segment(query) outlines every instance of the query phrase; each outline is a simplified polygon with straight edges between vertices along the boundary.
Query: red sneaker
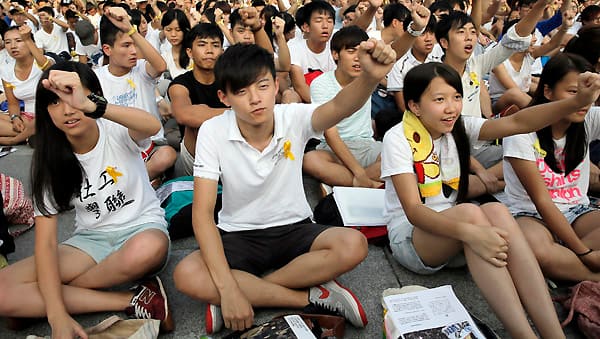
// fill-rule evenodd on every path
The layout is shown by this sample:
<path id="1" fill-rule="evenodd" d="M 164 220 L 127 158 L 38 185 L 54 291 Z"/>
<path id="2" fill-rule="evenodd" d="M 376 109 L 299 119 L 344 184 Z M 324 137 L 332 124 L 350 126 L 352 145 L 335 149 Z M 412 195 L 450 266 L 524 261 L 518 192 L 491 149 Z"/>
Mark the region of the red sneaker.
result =
<path id="1" fill-rule="evenodd" d="M 309 302 L 314 305 L 329 311 L 332 311 L 344 317 L 357 328 L 362 328 L 366 326 L 368 322 L 365 311 L 357 297 L 347 288 L 338 283 L 334 279 L 324 284 L 310 288 L 309 293 Z"/>
<path id="2" fill-rule="evenodd" d="M 161 331 L 170 332 L 174 330 L 174 322 L 171 316 L 168 305 L 167 296 L 160 278 L 157 276 L 143 282 L 136 287 L 135 294 L 130 302 L 130 306 L 126 308 L 125 312 L 128 316 L 140 319 L 156 319 L 161 321 Z"/>

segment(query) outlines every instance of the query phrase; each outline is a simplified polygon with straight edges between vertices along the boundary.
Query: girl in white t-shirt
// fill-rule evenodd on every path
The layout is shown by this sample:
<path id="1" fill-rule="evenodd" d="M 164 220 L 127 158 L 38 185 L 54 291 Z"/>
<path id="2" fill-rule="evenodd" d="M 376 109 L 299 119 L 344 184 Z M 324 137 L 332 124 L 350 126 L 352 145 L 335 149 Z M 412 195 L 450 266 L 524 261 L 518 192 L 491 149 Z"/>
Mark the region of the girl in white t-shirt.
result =
<path id="1" fill-rule="evenodd" d="M 405 267 L 418 274 L 432 274 L 448 264 L 453 265 L 455 257 L 463 252 L 474 281 L 511 336 L 517 338 L 536 338 L 525 314 L 526 309 L 543 338 L 564 337 L 540 269 L 518 225 L 506 207 L 498 203 L 490 203 L 479 206 L 465 202 L 469 187 L 469 143 L 496 138 L 541 128 L 564 116 L 565 109 L 578 109 L 592 102 L 600 92 L 600 74 L 587 74 L 582 77 L 581 89 L 575 97 L 542 106 L 530 107 L 508 117 L 493 120 L 462 116 L 462 84 L 459 74 L 448 65 L 432 62 L 417 66 L 407 73 L 403 93 L 408 110 L 404 114 L 402 122 L 388 131 L 383 139 L 382 164 L 382 177 L 385 181 L 385 214 L 387 218 L 390 244 L 394 257 Z"/>
<path id="2" fill-rule="evenodd" d="M 52 338 L 87 337 L 81 326 L 72 318 L 71 314 L 105 311 L 124 311 L 133 317 L 160 319 L 166 331 L 173 328 L 163 287 L 158 277 L 144 280 L 133 293 L 101 290 L 139 279 L 161 269 L 166 263 L 170 244 L 163 211 L 155 194 L 150 185 L 143 161 L 139 155 L 139 148 L 160 129 L 160 122 L 150 114 L 139 109 L 106 104 L 98 79 L 87 65 L 71 62 L 55 65 L 43 74 L 37 89 L 35 147 L 32 165 L 32 188 L 36 211 L 35 216 L 36 227 L 34 256 L 18 262 L 0 271 L 0 286 L 2 293 L 0 315 L 14 317 L 47 317 L 52 329 Z M 60 246 L 57 241 L 58 214 L 74 208 L 76 232 Z"/>
<path id="3" fill-rule="evenodd" d="M 183 47 L 185 35 L 190 29 L 190 25 L 186 15 L 183 11 L 176 9 L 171 9 L 163 15 L 161 23 L 163 27 L 163 31 L 167 40 L 170 44 L 170 48 L 166 49 L 162 54 L 162 56 L 166 62 L 171 79 L 173 79 L 190 69 L 190 58 Z"/>
<path id="4" fill-rule="evenodd" d="M 8 104 L 8 115 L 0 114 L 0 145 L 15 145 L 25 141 L 35 132 L 34 121 L 35 89 L 43 70 L 53 64 L 52 59 L 48 58 L 36 47 L 30 27 L 25 24 L 19 27 L 15 26 L 8 29 L 4 34 L 5 47 L 12 59 L 8 64 L 0 66 L 0 75 Z M 24 100 L 24 112 L 21 112 L 19 100 Z"/>
<path id="5" fill-rule="evenodd" d="M 531 99 L 529 92 L 534 92 L 537 85 L 532 82 L 532 72 L 534 63 L 536 59 L 542 56 L 547 55 L 559 47 L 568 29 L 572 26 L 574 13 L 567 11 L 562 15 L 562 23 L 557 32 L 548 43 L 538 46 L 536 45 L 537 39 L 535 34 L 533 34 L 529 48 L 524 51 L 514 53 L 501 64 L 494 68 L 489 78 L 490 86 L 489 91 L 493 106 L 493 111 L 496 115 L 512 105 L 516 105 L 520 109 L 526 107 L 530 104 Z M 504 34 L 519 20 L 514 20 L 505 25 L 503 32 Z"/>
<path id="6" fill-rule="evenodd" d="M 600 138 L 600 108 L 587 106 L 579 110 L 573 109 L 561 120 L 536 132 L 504 138 L 504 171 L 510 210 L 515 216 L 536 256 L 544 273 L 551 278 L 575 281 L 592 280 L 600 282 L 600 211 L 590 207 L 587 195 L 590 177 L 589 142 Z M 564 53 L 553 57 L 546 65 L 541 75 L 540 84 L 533 98 L 532 106 L 575 96 L 577 92 L 577 78 L 579 74 L 594 69 L 587 61 L 578 55 Z"/>

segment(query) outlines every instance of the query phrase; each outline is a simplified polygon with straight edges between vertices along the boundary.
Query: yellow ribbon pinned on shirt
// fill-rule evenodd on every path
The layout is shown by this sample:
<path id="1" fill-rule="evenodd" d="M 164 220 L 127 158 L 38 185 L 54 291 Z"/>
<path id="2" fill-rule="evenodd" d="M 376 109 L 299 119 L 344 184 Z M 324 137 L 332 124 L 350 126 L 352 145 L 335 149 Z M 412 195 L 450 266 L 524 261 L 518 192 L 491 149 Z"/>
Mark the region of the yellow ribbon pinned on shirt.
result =
<path id="1" fill-rule="evenodd" d="M 15 89 L 17 87 L 11 83 L 7 82 L 6 83 L 6 87 L 11 89 Z"/>
<path id="2" fill-rule="evenodd" d="M 288 139 L 286 142 L 285 140 L 283 147 L 284 157 L 289 159 L 291 160 L 295 160 L 295 158 L 291 150 L 291 143 Z"/>
<path id="3" fill-rule="evenodd" d="M 475 86 L 479 86 L 480 84 L 479 80 L 478 79 L 477 74 L 475 72 L 471 72 L 470 71 L 469 76 L 473 85 Z"/>
<path id="4" fill-rule="evenodd" d="M 546 151 L 542 149 L 540 144 L 539 139 L 536 139 L 536 140 L 533 145 L 534 150 L 542 157 L 545 158 L 547 154 L 547 152 Z"/>
<path id="5" fill-rule="evenodd" d="M 131 88 L 135 89 L 136 87 L 136 86 L 132 79 L 128 78 L 127 81 Z"/>
<path id="6" fill-rule="evenodd" d="M 106 169 L 107 174 L 112 178 L 115 183 L 117 183 L 118 179 L 117 179 L 118 177 L 123 175 L 123 174 L 117 171 L 116 168 L 115 168 L 111 166 L 107 166 Z"/>

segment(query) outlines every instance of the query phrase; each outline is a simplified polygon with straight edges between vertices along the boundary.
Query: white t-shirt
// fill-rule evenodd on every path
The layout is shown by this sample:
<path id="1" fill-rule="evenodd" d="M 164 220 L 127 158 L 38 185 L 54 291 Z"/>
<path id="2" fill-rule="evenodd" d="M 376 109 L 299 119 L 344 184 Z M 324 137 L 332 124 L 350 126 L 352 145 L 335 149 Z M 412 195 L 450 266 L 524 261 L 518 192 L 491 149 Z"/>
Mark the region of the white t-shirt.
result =
<path id="1" fill-rule="evenodd" d="M 157 119 L 161 119 L 156 102 L 155 89 L 156 79 L 150 76 L 146 71 L 146 67 L 147 61 L 144 59 L 140 59 L 130 72 L 122 76 L 115 76 L 110 73 L 107 65 L 96 69 L 95 72 L 98 77 L 102 87 L 104 95 L 108 102 L 112 104 L 129 107 L 135 107 L 147 111 L 154 115 Z M 163 141 L 164 137 L 164 130 L 161 124 L 161 130 L 151 139 Z"/>
<path id="2" fill-rule="evenodd" d="M 178 76 L 188 71 L 184 68 L 180 68 L 176 63 L 173 57 L 172 53 L 172 49 L 168 49 L 162 53 L 162 56 L 165 61 L 167 65 L 167 68 L 171 77 L 171 79 L 175 79 Z M 182 49 L 181 53 L 185 53 L 185 52 L 182 47 Z"/>
<path id="3" fill-rule="evenodd" d="M 150 25 L 148 25 L 148 29 L 145 38 L 157 51 L 160 51 L 161 46 L 160 37 L 160 30 L 156 29 L 155 29 Z"/>
<path id="4" fill-rule="evenodd" d="M 274 107 L 274 135 L 268 146 L 261 152 L 248 144 L 240 132 L 234 111 L 230 110 L 203 123 L 199 130 L 197 139 L 194 168 L 194 176 L 216 181 L 222 179 L 222 208 L 219 214 L 219 228 L 229 232 L 260 229 L 291 224 L 306 219 L 313 214 L 306 199 L 302 179 L 302 159 L 305 146 L 310 138 L 319 138 L 323 134 L 313 130 L 311 120 L 313 111 L 319 106 L 312 104 L 281 104 Z M 289 144 L 293 159 L 284 152 L 284 144 Z"/>
<path id="5" fill-rule="evenodd" d="M 371 118 L 371 101 L 369 98 L 360 109 L 337 124 L 337 129 L 342 140 L 347 140 L 351 139 L 364 138 L 372 139 L 373 133 Z M 335 76 L 335 71 L 331 71 L 323 74 L 317 78 L 311 83 L 310 88 L 311 102 L 315 104 L 322 104 L 334 98 L 342 89 Z"/>
<path id="6" fill-rule="evenodd" d="M 511 56 L 513 52 L 526 50 L 529 46 L 531 40 L 531 36 L 521 37 L 516 33 L 513 25 L 507 32 L 499 43 L 489 50 L 482 54 L 475 56 L 471 56 L 467 62 L 465 70 L 461 76 L 463 91 L 463 106 L 462 115 L 481 117 L 480 86 L 484 83 L 482 78 L 495 67 Z"/>
<path id="7" fill-rule="evenodd" d="M 528 52 L 524 58 L 520 69 L 516 71 L 508 58 L 502 63 L 504 66 L 508 74 L 516 84 L 519 89 L 523 92 L 528 93 L 531 85 L 532 71 L 532 67 L 535 60 Z M 502 85 L 494 73 L 492 72 L 489 79 L 489 94 L 492 99 L 499 98 L 506 92 L 506 88 Z"/>
<path id="8" fill-rule="evenodd" d="M 560 211 L 565 211 L 577 204 L 590 204 L 587 196 L 590 171 L 589 147 L 581 163 L 567 175 L 563 173 L 556 173 L 544 162 L 544 158 L 536 149 L 537 133 L 533 133 L 516 135 L 504 138 L 503 144 L 504 156 L 503 164 L 504 178 L 506 185 L 505 190 L 507 198 L 507 204 L 512 213 L 523 212 L 536 212 L 536 208 L 506 157 L 535 161 L 538 169 L 555 204 Z M 585 120 L 585 124 L 588 142 L 600 138 L 600 107 L 593 107 L 588 113 Z M 560 163 L 564 163 L 563 152 L 566 141 L 566 136 L 558 140 L 554 140 L 555 146 L 555 159 L 563 159 Z"/>
<path id="9" fill-rule="evenodd" d="M 60 26 L 53 22 L 53 29 L 51 33 L 47 33 L 43 28 L 37 31 L 34 36 L 36 44 L 38 48 L 42 48 L 45 52 L 50 52 L 58 54 L 63 51 L 69 52 L 69 48 L 66 33 Z M 86 55 L 80 40 L 76 33 L 74 31 L 68 30 L 73 34 L 75 41 L 75 50 L 78 55 Z"/>
<path id="10" fill-rule="evenodd" d="M 303 75 L 309 73 L 309 70 L 321 70 L 323 73 L 335 70 L 337 66 L 336 65 L 331 54 L 329 41 L 324 50 L 320 53 L 314 53 L 308 48 L 307 41 L 303 39 L 303 41 L 289 45 L 291 60 L 291 64 L 299 67 L 302 69 Z"/>
<path id="11" fill-rule="evenodd" d="M 381 158 L 381 177 L 385 182 L 385 202 L 384 215 L 388 221 L 388 226 L 393 225 L 397 219 L 406 216 L 392 182 L 392 176 L 407 173 L 415 173 L 413 153 L 404 133 L 403 123 L 401 122 L 389 130 L 384 137 Z M 442 211 L 455 205 L 458 192 L 454 191 L 449 197 L 445 197 L 442 192 L 437 196 L 426 198 L 425 205 L 436 211 Z M 466 116 L 463 120 L 467 135 L 471 144 L 480 143 L 479 138 L 479 132 L 486 119 Z M 439 159 L 439 139 L 434 141 L 434 149 Z"/>
<path id="12" fill-rule="evenodd" d="M 93 26 L 95 29 L 99 29 L 99 24 L 101 19 L 101 15 L 98 12 L 94 15 L 87 15 L 87 16 L 90 20 L 90 22 Z"/>
<path id="13" fill-rule="evenodd" d="M 79 195 L 70 201 L 75 208 L 75 220 L 76 232 L 88 229 L 106 232 L 118 230 L 147 223 L 152 223 L 165 225 L 164 212 L 156 195 L 150 184 L 145 165 L 139 154 L 139 147 L 148 145 L 148 140 L 143 141 L 147 145 L 139 145 L 130 138 L 127 128 L 105 119 L 98 119 L 99 137 L 98 142 L 92 150 L 84 154 L 75 154 L 85 173 Z M 47 196 L 45 202 L 46 207 L 51 215 L 58 213 L 48 202 L 52 200 Z M 35 216 L 41 216 L 40 211 L 36 209 Z"/>
<path id="14" fill-rule="evenodd" d="M 407 53 L 397 60 L 393 67 L 387 76 L 387 90 L 391 92 L 398 92 L 403 90 L 404 79 L 408 71 L 422 63 L 414 57 L 411 49 Z M 425 62 L 441 62 L 441 57 L 437 55 L 432 51 L 426 58 Z"/>
<path id="15" fill-rule="evenodd" d="M 12 86 L 13 93 L 17 99 L 24 101 L 24 111 L 35 114 L 35 103 L 36 91 L 39 80 L 43 72 L 35 63 L 32 65 L 29 77 L 25 80 L 21 80 L 17 78 L 14 71 L 15 63 L 14 59 L 10 58 L 13 61 L 2 65 L 0 68 L 0 78 Z"/>

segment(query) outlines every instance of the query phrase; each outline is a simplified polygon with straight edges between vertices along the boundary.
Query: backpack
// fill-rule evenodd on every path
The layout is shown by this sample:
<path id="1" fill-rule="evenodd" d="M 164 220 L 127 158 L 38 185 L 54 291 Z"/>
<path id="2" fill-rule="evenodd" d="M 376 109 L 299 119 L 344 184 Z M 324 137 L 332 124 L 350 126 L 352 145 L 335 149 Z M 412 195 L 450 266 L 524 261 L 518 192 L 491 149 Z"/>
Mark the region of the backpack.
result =
<path id="1" fill-rule="evenodd" d="M 571 292 L 569 296 L 555 299 L 557 301 L 562 301 L 562 305 L 569 311 L 567 318 L 560 324 L 564 327 L 570 323 L 576 317 L 578 329 L 588 338 L 600 338 L 600 282 L 583 281 L 570 288 Z"/>
<path id="2" fill-rule="evenodd" d="M 320 200 L 318 204 L 316 205 L 313 213 L 314 215 L 315 222 L 325 225 L 340 226 L 344 226 L 344 224 L 336 203 L 332 192 Z M 352 226 L 351 228 L 356 229 L 365 235 L 369 243 L 383 246 L 388 243 L 387 230 L 387 226 Z"/>
<path id="3" fill-rule="evenodd" d="M 192 211 L 194 176 L 183 176 L 165 182 L 162 186 L 157 189 L 156 193 L 161 203 L 161 207 L 165 210 L 165 218 L 168 224 L 169 237 L 173 240 L 188 237 L 194 235 L 192 223 Z M 218 223 L 218 213 L 221 208 L 221 187 L 219 184 L 217 199 L 214 212 L 215 223 Z"/>
<path id="4" fill-rule="evenodd" d="M 16 225 L 26 225 L 26 227 L 18 231 L 11 232 L 14 237 L 29 229 L 34 225 L 34 211 L 32 201 L 25 193 L 23 183 L 17 179 L 4 174 L 0 173 L 0 192 L 2 193 L 3 201 L 3 210 L 9 224 Z"/>

